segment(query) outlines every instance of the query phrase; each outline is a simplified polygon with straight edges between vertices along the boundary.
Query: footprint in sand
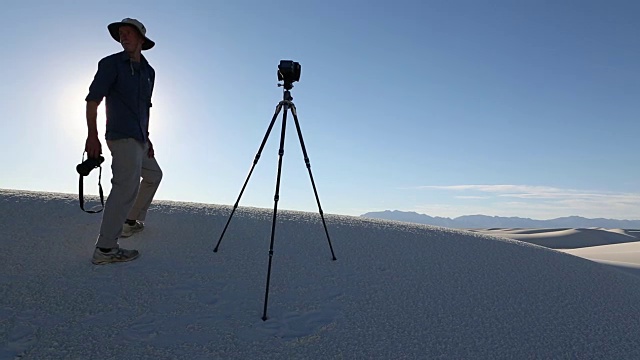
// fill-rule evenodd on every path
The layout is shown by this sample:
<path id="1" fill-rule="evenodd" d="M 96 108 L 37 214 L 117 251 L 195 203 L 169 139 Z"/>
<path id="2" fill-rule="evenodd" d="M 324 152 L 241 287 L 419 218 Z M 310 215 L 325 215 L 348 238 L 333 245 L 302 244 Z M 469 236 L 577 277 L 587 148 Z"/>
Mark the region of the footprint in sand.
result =
<path id="1" fill-rule="evenodd" d="M 37 331 L 39 329 L 28 324 L 16 324 L 9 330 L 6 345 L 0 348 L 0 355 L 4 358 L 16 358 L 24 354 L 38 342 Z"/>
<path id="2" fill-rule="evenodd" d="M 334 322 L 337 317 L 337 313 L 333 310 L 326 309 L 302 313 L 292 313 L 285 315 L 282 321 L 283 326 L 277 333 L 278 336 L 284 339 L 291 339 L 305 337 L 313 335 L 319 332 L 328 325 Z"/>
<path id="3" fill-rule="evenodd" d="M 174 288 L 173 293 L 184 299 L 206 305 L 216 305 L 220 300 L 220 295 L 226 285 L 220 282 L 206 283 L 202 283 L 191 281 L 187 281 L 178 285 Z"/>
<path id="4" fill-rule="evenodd" d="M 0 323 L 7 320 L 11 319 L 14 316 L 15 312 L 15 311 L 9 308 L 0 308 Z"/>
<path id="5" fill-rule="evenodd" d="M 136 341 L 149 341 L 155 338 L 159 335 L 158 329 L 160 328 L 160 325 L 154 317 L 149 315 L 145 315 L 138 318 L 132 323 L 130 327 L 123 332 L 124 337 L 129 340 Z"/>
<path id="6" fill-rule="evenodd" d="M 327 308 L 319 310 L 304 312 L 294 312 L 286 314 L 281 317 L 273 317 L 264 322 L 258 323 L 255 327 L 240 332 L 241 336 L 248 340 L 257 340 L 264 337 L 274 337 L 286 340 L 293 340 L 305 338 L 318 334 L 338 319 L 339 315 L 337 310 Z"/>
<path id="7" fill-rule="evenodd" d="M 201 292 L 199 291 L 194 294 L 196 300 L 200 303 L 207 305 L 215 305 L 220 301 L 220 297 L 217 293 L 209 292 Z"/>

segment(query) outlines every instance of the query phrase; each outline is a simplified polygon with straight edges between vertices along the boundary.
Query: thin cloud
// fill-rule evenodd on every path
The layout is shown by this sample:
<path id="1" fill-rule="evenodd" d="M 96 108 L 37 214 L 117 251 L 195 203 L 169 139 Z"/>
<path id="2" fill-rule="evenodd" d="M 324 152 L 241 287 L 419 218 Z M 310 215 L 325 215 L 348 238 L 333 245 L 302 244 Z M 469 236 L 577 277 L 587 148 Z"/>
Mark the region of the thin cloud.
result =
<path id="1" fill-rule="evenodd" d="M 605 201 L 611 202 L 612 201 L 636 203 L 640 201 L 640 194 L 636 193 L 619 193 L 599 191 L 590 191 L 571 189 L 567 189 L 544 186 L 518 185 L 452 185 L 448 186 L 420 186 L 419 189 L 433 189 L 438 190 L 462 192 L 462 191 L 486 193 L 503 198 L 513 198 L 526 200 L 543 199 L 552 200 L 575 199 L 591 200 L 596 202 Z M 455 197 L 462 198 L 460 195 Z"/>
<path id="2" fill-rule="evenodd" d="M 572 215 L 578 215 L 591 217 L 636 218 L 640 211 L 640 193 L 635 193 L 583 190 L 542 186 L 520 185 L 468 185 L 454 185 L 440 186 L 434 185 L 415 187 L 413 189 L 441 191 L 451 193 L 453 199 L 464 201 L 469 200 L 467 204 L 458 204 L 455 209 L 449 209 L 446 214 L 460 214 L 473 210 L 489 215 L 508 216 L 541 217 L 547 218 Z"/>
<path id="3" fill-rule="evenodd" d="M 433 189 L 459 191 L 474 191 L 498 194 L 537 194 L 541 195 L 550 194 L 555 194 L 571 192 L 575 192 L 575 190 L 562 189 L 553 187 L 543 186 L 519 185 L 504 185 L 460 185 L 438 186 L 420 186 L 419 189 Z"/>

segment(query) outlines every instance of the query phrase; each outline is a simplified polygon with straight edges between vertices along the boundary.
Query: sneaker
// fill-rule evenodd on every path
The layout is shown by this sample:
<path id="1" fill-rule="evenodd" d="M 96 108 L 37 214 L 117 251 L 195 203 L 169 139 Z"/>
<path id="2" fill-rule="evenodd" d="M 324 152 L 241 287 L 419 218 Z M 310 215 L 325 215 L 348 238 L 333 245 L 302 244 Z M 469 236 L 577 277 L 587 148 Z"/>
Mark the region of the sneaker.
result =
<path id="1" fill-rule="evenodd" d="M 144 224 L 141 222 L 136 220 L 136 222 L 134 225 L 130 225 L 126 223 L 124 224 L 123 229 L 121 236 L 122 237 L 129 237 L 138 232 L 142 231 L 144 228 Z"/>
<path id="2" fill-rule="evenodd" d="M 92 263 L 96 265 L 118 262 L 125 262 L 130 261 L 135 259 L 139 256 L 139 252 L 136 250 L 128 250 L 120 248 L 115 248 L 108 252 L 103 252 L 96 248 L 93 255 Z"/>

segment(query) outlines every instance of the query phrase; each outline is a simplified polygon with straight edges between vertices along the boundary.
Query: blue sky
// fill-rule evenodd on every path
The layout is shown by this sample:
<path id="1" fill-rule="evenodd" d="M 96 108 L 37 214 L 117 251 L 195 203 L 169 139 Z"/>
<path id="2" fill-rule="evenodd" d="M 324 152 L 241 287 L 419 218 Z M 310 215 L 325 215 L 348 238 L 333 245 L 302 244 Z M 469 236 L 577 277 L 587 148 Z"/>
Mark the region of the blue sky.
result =
<path id="1" fill-rule="evenodd" d="M 0 188 L 77 193 L 76 165 L 81 160 L 86 134 L 84 99 L 100 58 L 122 50 L 108 34 L 106 24 L 131 16 L 143 22 L 157 47 L 144 53 L 157 72 L 150 132 L 165 177 L 155 198 L 230 205 L 234 204 L 278 103 L 282 98 L 282 89 L 277 87 L 276 67 L 282 58 L 301 62 L 303 75 L 292 91 L 323 210 L 327 213 L 359 215 L 366 212 L 393 209 L 452 217 L 471 214 L 530 217 L 540 219 L 572 215 L 640 220 L 640 47 L 640 1 L 333 1 L 109 1 L 22 1 L 3 5 L 0 99 Z M 288 119 L 279 208 L 314 212 L 318 209 L 292 121 Z M 280 116 L 239 205 L 273 208 L 281 120 Z M 110 190 L 110 157 L 103 139 L 106 158 L 102 186 Z M 97 194 L 96 173 L 85 180 L 86 193 Z M 104 136 L 104 107 L 99 107 L 100 138 Z"/>

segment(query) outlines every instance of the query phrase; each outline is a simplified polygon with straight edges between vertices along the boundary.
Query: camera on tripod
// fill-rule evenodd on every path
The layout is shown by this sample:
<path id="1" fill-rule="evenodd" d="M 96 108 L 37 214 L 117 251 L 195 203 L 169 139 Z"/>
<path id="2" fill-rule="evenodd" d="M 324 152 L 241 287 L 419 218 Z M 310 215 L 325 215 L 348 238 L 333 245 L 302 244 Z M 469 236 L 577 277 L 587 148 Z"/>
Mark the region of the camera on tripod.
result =
<path id="1" fill-rule="evenodd" d="M 281 60 L 279 65 L 277 74 L 278 76 L 278 81 L 284 81 L 284 85 L 279 86 L 284 86 L 286 90 L 290 90 L 293 86 L 293 82 L 299 81 L 301 73 L 301 65 L 297 62 L 290 60 Z"/>
<path id="2" fill-rule="evenodd" d="M 283 100 L 278 103 L 270 123 L 247 176 L 220 236 L 213 252 L 218 252 L 220 245 L 247 185 L 252 174 L 261 156 L 263 150 L 279 114 L 282 110 L 282 129 L 280 135 L 280 147 L 278 153 L 279 156 L 275 192 L 270 244 L 264 306 L 262 320 L 267 321 L 267 307 L 271 274 L 276 223 L 277 212 L 280 195 L 280 183 L 285 141 L 287 114 L 290 112 L 293 118 L 302 150 L 303 155 L 311 183 L 318 207 L 319 212 L 332 256 L 334 262 L 336 259 L 327 228 L 317 189 L 312 175 L 310 162 L 307 153 L 298 119 L 297 112 L 290 91 L 293 86 L 293 82 L 299 81 L 301 70 L 300 64 L 291 60 L 281 60 L 279 65 L 277 74 L 279 81 L 284 81 L 284 84 L 277 85 L 284 87 L 283 96 Z"/>

